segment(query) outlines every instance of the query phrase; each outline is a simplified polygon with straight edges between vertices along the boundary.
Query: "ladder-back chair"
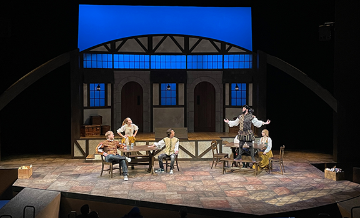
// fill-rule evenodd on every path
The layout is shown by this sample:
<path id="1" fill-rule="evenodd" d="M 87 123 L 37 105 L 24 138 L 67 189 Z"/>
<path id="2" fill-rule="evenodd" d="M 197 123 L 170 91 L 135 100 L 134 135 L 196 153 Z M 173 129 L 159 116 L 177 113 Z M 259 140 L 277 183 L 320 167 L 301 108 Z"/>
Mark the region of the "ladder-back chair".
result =
<path id="1" fill-rule="evenodd" d="M 282 175 L 284 171 L 285 172 L 284 164 L 283 163 L 283 159 L 284 155 L 285 145 L 284 145 L 280 147 L 280 152 L 278 157 L 273 157 L 269 159 L 269 170 L 270 174 L 273 168 L 273 163 L 278 163 L 280 167 L 281 173 Z"/>

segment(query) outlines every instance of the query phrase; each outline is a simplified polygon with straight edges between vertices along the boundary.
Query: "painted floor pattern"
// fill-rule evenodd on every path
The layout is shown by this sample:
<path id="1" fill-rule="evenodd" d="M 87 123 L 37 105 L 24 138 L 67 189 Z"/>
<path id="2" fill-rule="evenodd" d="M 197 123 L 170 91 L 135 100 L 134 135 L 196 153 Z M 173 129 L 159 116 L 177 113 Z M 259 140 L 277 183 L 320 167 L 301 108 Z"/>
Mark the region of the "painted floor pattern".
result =
<path id="1" fill-rule="evenodd" d="M 223 173 L 220 165 L 210 169 L 212 161 L 179 161 L 180 171 L 174 170 L 174 174 L 165 173 L 152 175 L 146 172 L 147 166 L 137 166 L 133 169 L 129 169 L 129 181 L 124 181 L 118 170 L 114 172 L 114 176 L 112 179 L 106 172 L 100 178 L 101 162 L 88 162 L 78 159 L 72 159 L 66 155 L 37 155 L 16 157 L 16 159 L 8 158 L 0 162 L 0 168 L 10 168 L 33 164 L 33 175 L 28 179 L 19 179 L 13 184 L 16 186 L 78 193 L 153 202 L 227 211 L 258 215 L 272 214 L 305 209 L 321 206 L 352 198 L 360 195 L 360 185 L 346 180 L 336 181 L 324 178 L 324 172 L 315 167 L 310 163 L 332 163 L 331 155 L 309 152 L 286 151 L 285 162 L 285 172 L 282 176 L 278 166 L 274 164 L 274 171 L 270 174 L 264 171 L 255 177 L 252 170 L 246 169 L 238 171 Z M 159 166 L 156 161 L 155 168 Z"/>

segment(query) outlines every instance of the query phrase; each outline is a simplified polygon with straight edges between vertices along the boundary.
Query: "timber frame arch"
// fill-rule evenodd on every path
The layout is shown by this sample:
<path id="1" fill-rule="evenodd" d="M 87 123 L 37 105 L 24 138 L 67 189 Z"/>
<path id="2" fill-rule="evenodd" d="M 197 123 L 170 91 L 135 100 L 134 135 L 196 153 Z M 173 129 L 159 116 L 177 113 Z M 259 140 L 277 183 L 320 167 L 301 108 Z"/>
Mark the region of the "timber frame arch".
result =
<path id="1" fill-rule="evenodd" d="M 224 54 L 245 53 L 254 54 L 253 52 L 239 46 L 222 41 L 205 37 L 175 34 L 153 34 L 151 35 L 141 35 L 118 39 L 100 44 L 82 51 L 82 53 L 94 52 L 121 53 L 140 54 L 138 53 L 153 54 L 159 54 L 163 53 L 170 54 L 197 54 L 201 53 L 212 54 Z"/>

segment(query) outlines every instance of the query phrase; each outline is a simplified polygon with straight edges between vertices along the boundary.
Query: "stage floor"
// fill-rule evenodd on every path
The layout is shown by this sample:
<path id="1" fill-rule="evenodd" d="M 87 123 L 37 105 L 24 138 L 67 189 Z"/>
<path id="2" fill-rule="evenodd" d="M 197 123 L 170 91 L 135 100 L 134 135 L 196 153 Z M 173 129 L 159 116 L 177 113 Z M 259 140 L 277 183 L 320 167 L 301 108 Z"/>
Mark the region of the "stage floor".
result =
<path id="1" fill-rule="evenodd" d="M 324 173 L 310 163 L 333 163 L 331 155 L 311 152 L 286 151 L 285 160 L 285 172 L 282 176 L 277 166 L 271 174 L 264 171 L 255 177 L 252 170 L 231 172 L 223 174 L 220 166 L 210 169 L 211 161 L 179 161 L 180 171 L 174 171 L 173 176 L 166 173 L 152 175 L 145 172 L 146 166 L 137 167 L 133 170 L 129 169 L 129 181 L 123 181 L 123 177 L 116 171 L 112 179 L 106 174 L 100 177 L 101 163 L 97 162 L 87 163 L 79 159 L 72 159 L 68 156 L 43 155 L 18 157 L 14 159 L 7 159 L 0 162 L 0 168 L 9 168 L 33 164 L 33 176 L 29 179 L 19 179 L 15 182 L 14 186 L 69 192 L 153 202 L 216 210 L 236 212 L 245 214 L 258 215 L 274 214 L 311 208 L 331 204 L 355 197 L 360 195 L 360 185 L 346 180 L 334 181 L 324 178 Z M 278 150 L 273 152 L 277 154 Z"/>

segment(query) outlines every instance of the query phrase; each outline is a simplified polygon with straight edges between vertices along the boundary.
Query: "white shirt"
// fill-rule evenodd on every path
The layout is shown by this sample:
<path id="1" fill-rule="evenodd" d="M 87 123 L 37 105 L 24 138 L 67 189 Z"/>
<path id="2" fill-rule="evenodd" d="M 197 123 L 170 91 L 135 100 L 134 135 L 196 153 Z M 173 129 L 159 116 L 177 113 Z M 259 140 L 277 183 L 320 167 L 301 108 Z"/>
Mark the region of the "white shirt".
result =
<path id="1" fill-rule="evenodd" d="M 253 125 L 259 128 L 260 127 L 263 125 L 264 125 L 265 122 L 262 121 L 257 119 L 255 116 L 252 120 Z M 229 121 L 228 123 L 230 128 L 231 127 L 239 125 L 240 121 L 238 117 L 235 121 Z"/>

